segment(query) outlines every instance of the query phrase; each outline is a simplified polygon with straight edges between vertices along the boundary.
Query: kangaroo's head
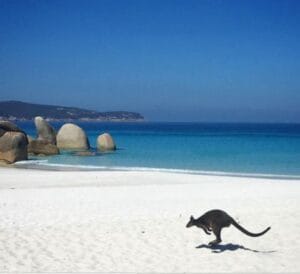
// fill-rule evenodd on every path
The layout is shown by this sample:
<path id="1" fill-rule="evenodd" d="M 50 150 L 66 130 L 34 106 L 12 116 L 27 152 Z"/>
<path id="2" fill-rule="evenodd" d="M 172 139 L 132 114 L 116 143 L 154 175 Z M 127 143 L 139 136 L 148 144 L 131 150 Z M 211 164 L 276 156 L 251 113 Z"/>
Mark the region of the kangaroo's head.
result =
<path id="1" fill-rule="evenodd" d="M 190 219 L 186 226 L 188 228 L 195 225 L 194 221 L 196 220 L 194 218 L 191 214 Z"/>

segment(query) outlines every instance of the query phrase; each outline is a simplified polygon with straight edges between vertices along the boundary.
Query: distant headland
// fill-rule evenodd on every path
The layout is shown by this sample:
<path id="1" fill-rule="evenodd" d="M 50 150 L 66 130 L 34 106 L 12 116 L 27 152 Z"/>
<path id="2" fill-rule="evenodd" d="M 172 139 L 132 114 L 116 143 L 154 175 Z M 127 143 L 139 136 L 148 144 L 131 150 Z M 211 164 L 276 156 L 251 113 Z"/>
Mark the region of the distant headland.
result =
<path id="1" fill-rule="evenodd" d="M 85 121 L 143 121 L 144 117 L 139 113 L 134 112 L 122 111 L 101 112 L 90 110 L 73 107 L 58 106 L 52 105 L 48 105 L 36 104 L 18 101 L 2 101 L 0 104 L 0 120 L 4 119 L 13 121 L 16 120 L 31 120 L 38 116 L 43 116 L 46 120 L 51 121 L 61 121 L 59 120 L 68 121 L 78 120 Z"/>

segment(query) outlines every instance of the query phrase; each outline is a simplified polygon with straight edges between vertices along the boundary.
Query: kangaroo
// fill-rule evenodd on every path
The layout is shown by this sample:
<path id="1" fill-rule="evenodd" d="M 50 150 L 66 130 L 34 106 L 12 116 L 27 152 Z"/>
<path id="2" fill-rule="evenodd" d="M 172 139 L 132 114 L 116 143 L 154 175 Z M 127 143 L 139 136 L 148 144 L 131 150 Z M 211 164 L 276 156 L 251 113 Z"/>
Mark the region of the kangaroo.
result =
<path id="1" fill-rule="evenodd" d="M 225 212 L 221 210 L 212 210 L 207 212 L 203 215 L 196 219 L 195 220 L 193 216 L 190 217 L 190 221 L 187 223 L 186 227 L 188 228 L 194 226 L 196 226 L 203 229 L 206 234 L 210 235 L 211 231 L 215 234 L 216 238 L 215 240 L 210 242 L 209 245 L 215 245 L 221 242 L 221 232 L 222 228 L 227 227 L 228 227 L 232 224 L 233 225 L 242 232 L 247 235 L 252 237 L 256 237 L 260 236 L 264 234 L 272 228 L 270 227 L 266 228 L 265 230 L 259 233 L 252 233 L 248 231 L 237 223 L 234 219 Z"/>

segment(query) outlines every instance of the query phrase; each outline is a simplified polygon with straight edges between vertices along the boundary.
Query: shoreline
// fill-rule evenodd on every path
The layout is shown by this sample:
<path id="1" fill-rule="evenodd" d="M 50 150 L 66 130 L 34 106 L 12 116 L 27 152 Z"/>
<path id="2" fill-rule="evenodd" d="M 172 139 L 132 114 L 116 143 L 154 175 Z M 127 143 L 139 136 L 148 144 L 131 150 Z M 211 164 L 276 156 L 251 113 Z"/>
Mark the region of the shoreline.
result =
<path id="1" fill-rule="evenodd" d="M 18 162 L 12 165 L 11 168 L 24 169 L 40 170 L 51 171 L 80 171 L 84 172 L 97 171 L 109 171 L 113 172 L 117 171 L 122 172 L 159 172 L 164 173 L 187 174 L 197 175 L 220 176 L 231 177 L 248 178 L 271 179 L 300 180 L 300 175 L 276 174 L 258 173 L 236 172 L 214 171 L 197 170 L 189 169 L 166 168 L 144 167 L 124 167 L 116 166 L 108 167 L 110 166 L 75 165 L 47 163 L 47 159 L 43 160 L 31 160 Z M 5 167 L 7 166 L 3 165 Z"/>

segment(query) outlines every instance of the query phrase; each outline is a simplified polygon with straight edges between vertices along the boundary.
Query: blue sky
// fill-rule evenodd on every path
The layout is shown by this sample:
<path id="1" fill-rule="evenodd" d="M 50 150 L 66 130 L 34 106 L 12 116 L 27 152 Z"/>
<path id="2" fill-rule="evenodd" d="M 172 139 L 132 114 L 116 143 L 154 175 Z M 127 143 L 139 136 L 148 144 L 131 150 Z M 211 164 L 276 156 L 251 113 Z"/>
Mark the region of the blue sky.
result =
<path id="1" fill-rule="evenodd" d="M 149 120 L 167 121 L 300 122 L 300 1 L 254 1 L 220 1 L 216 0 L 202 1 L 151 0 L 121 1 L 32 0 L 22 1 L 0 0 L 0 100 L 19 100 L 39 103 L 83 107 L 101 111 L 118 110 L 139 111 Z"/>

